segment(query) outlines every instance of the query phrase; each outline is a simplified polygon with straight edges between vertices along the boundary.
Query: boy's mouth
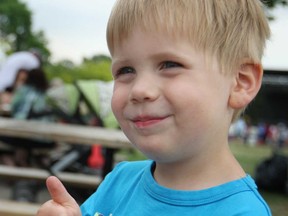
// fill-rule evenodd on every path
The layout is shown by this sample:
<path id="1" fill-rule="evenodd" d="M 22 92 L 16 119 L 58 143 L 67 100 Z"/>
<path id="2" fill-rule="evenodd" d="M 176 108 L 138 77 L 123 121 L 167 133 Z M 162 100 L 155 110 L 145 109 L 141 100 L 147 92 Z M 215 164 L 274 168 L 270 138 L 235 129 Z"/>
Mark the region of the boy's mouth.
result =
<path id="1" fill-rule="evenodd" d="M 159 123 L 168 117 L 166 116 L 162 117 L 152 116 L 139 116 L 135 118 L 134 117 L 132 121 L 137 128 L 144 128 L 155 125 L 155 124 Z"/>

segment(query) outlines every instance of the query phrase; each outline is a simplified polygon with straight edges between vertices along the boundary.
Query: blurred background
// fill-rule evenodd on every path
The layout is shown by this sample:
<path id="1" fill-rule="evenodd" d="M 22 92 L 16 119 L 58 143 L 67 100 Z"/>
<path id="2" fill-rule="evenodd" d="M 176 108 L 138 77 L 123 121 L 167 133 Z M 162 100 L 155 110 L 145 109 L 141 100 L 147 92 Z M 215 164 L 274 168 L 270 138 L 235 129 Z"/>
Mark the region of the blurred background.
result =
<path id="1" fill-rule="evenodd" d="M 42 67 L 49 84 L 54 85 L 62 84 L 73 85 L 80 80 L 84 81 L 94 80 L 108 82 L 113 81 L 110 72 L 111 61 L 106 44 L 106 26 L 110 12 L 115 0 L 60 0 L 0 0 L 0 69 L 11 54 L 22 51 L 35 50 L 41 57 Z M 266 161 L 265 171 L 269 169 L 267 164 L 272 164 L 272 155 L 288 155 L 287 149 L 288 143 L 288 57 L 288 4 L 287 0 L 262 0 L 265 4 L 265 9 L 272 31 L 272 36 L 267 46 L 263 60 L 264 72 L 263 84 L 259 94 L 240 119 L 231 126 L 229 135 L 232 150 L 246 171 L 256 178 L 262 175 L 257 168 Z M 286 215 L 288 211 L 288 197 L 283 188 L 275 190 L 270 188 L 270 190 L 262 190 L 263 195 L 272 208 L 273 215 Z M 284 171 L 287 193 L 288 191 L 288 167 L 287 162 Z M 132 155 L 130 151 L 128 159 L 136 160 L 144 157 L 138 154 Z M 80 124 L 93 124 L 85 121 Z M 264 174 L 261 178 L 269 178 Z M 275 172 L 271 171 L 275 177 Z"/>

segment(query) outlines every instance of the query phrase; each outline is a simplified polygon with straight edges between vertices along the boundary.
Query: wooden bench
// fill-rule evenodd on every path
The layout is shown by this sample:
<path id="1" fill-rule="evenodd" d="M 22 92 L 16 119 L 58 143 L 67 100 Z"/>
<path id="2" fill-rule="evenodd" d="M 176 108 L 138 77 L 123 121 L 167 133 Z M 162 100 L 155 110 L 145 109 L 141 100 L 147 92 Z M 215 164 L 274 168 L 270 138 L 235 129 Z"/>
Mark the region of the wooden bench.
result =
<path id="1" fill-rule="evenodd" d="M 45 123 L 37 121 L 26 121 L 16 120 L 8 118 L 0 118 L 0 135 L 15 137 L 30 138 L 38 138 L 52 140 L 58 142 L 64 142 L 72 144 L 92 145 L 96 143 L 108 148 L 112 148 L 116 149 L 121 148 L 130 148 L 132 147 L 127 139 L 123 133 L 119 130 L 105 129 L 100 127 L 96 127 L 75 125 L 52 123 Z"/>
<path id="2" fill-rule="evenodd" d="M 90 145 L 98 144 L 106 149 L 105 158 L 105 164 L 103 170 L 103 177 L 112 170 L 113 162 L 114 153 L 115 149 L 132 148 L 128 140 L 122 132 L 123 131 L 117 130 L 107 129 L 99 127 L 84 126 L 76 125 L 63 124 L 53 123 L 45 123 L 37 121 L 30 121 L 18 120 L 7 118 L 0 118 L 0 135 L 22 138 L 31 138 L 51 140 L 51 141 L 69 143 L 67 144 Z"/>
<path id="3" fill-rule="evenodd" d="M 40 207 L 40 204 L 35 204 L 22 202 L 10 201 L 4 200 L 0 200 L 0 216 L 35 216 L 37 212 Z"/>
<path id="4" fill-rule="evenodd" d="M 45 123 L 37 121 L 24 121 L 7 118 L 0 118 L 0 135 L 3 136 L 23 138 L 39 138 L 67 144 L 88 145 L 98 144 L 105 148 L 106 152 L 105 159 L 105 164 L 102 172 L 104 176 L 92 175 L 77 173 L 60 172 L 56 174 L 63 182 L 70 185 L 76 185 L 80 187 L 91 187 L 96 188 L 100 183 L 105 175 L 112 169 L 114 156 L 114 150 L 126 148 L 124 149 L 132 148 L 132 146 L 121 130 L 114 130 L 97 127 L 75 125 L 52 123 Z M 8 167 L 10 166 L 0 165 L 0 176 L 9 179 L 32 179 L 40 181 L 45 181 L 50 174 L 49 171 L 40 169 L 30 168 Z M 35 215 L 35 209 L 40 206 L 8 201 L 1 200 L 0 203 L 0 215 L 10 216 Z"/>
<path id="5" fill-rule="evenodd" d="M 32 168 L 23 168 L 4 166 L 6 165 L 0 165 L 0 175 L 3 177 L 11 179 L 9 180 L 18 179 L 24 179 L 33 180 L 44 181 L 48 178 L 47 177 L 51 175 L 48 171 L 40 169 Z M 96 188 L 101 182 L 103 177 L 99 176 L 92 175 L 77 173 L 78 174 L 66 172 L 59 172 L 58 174 L 57 172 L 57 176 L 65 185 L 65 183 L 69 185 L 80 187 Z"/>

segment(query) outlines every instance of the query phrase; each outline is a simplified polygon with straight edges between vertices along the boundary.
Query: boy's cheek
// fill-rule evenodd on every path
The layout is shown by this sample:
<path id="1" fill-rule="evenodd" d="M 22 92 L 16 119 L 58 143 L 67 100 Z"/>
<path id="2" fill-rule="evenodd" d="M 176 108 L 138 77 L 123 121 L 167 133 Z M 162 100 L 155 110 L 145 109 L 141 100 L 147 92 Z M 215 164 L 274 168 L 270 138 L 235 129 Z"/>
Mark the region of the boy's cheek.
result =
<path id="1" fill-rule="evenodd" d="M 123 106 L 122 103 L 123 105 L 123 100 L 121 101 L 122 100 L 118 97 L 116 96 L 118 95 L 113 94 L 112 100 L 111 103 L 112 113 L 113 111 L 114 115 L 119 123 L 120 119 L 120 116 L 122 112 L 123 111 L 121 107 Z"/>

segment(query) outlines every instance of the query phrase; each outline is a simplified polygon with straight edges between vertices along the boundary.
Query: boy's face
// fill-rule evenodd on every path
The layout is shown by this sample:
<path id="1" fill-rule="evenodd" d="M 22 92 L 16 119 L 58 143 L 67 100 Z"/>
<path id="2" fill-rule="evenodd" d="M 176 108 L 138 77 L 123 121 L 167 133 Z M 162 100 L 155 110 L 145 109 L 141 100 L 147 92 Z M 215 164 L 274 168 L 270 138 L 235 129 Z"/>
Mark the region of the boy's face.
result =
<path id="1" fill-rule="evenodd" d="M 228 106 L 228 101 L 233 77 L 221 74 L 215 60 L 208 61 L 204 54 L 194 48 L 184 37 L 179 39 L 171 38 L 166 34 L 148 33 L 136 29 L 131 35 L 114 49 L 113 55 L 112 72 L 115 79 L 114 93 L 112 99 L 112 109 L 123 131 L 134 145 L 150 158 L 159 162 L 174 162 L 188 159 L 195 155 L 206 152 L 214 152 L 215 149 L 219 150 L 219 144 L 227 143 L 227 135 L 232 113 Z"/>
<path id="2" fill-rule="evenodd" d="M 28 72 L 24 70 L 20 70 L 17 75 L 15 82 L 15 86 L 14 86 L 16 89 L 23 85 L 26 81 L 28 76 Z"/>

